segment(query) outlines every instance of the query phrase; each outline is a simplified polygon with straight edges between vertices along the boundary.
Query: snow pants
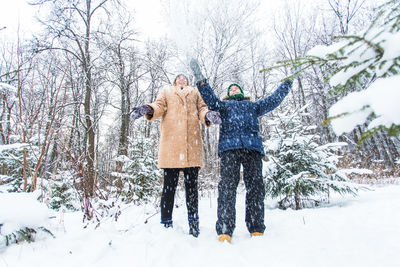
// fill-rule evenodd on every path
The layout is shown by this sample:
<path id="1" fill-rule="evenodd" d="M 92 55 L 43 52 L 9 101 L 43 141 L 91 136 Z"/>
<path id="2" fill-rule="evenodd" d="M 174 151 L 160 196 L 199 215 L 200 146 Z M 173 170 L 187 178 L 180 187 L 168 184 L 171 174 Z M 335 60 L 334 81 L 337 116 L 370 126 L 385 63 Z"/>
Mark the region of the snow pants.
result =
<path id="1" fill-rule="evenodd" d="M 186 203 L 189 221 L 194 220 L 198 220 L 198 174 L 200 167 L 192 167 L 188 168 L 164 168 L 164 182 L 161 200 L 161 223 L 166 224 L 172 224 L 172 214 L 174 205 L 174 201 L 175 193 L 177 187 L 179 176 L 180 171 L 182 170 L 184 174 L 184 179 L 186 198 Z"/>
<path id="2" fill-rule="evenodd" d="M 246 189 L 246 209 L 245 220 L 247 228 L 250 233 L 257 232 L 263 233 L 265 229 L 264 220 L 264 208 L 265 188 L 262 176 L 262 154 L 257 151 L 246 149 L 238 149 L 226 151 L 221 153 L 220 173 L 221 179 L 218 186 L 218 201 L 216 229 L 218 235 L 225 234 L 232 236 L 235 227 L 236 215 L 236 193 L 240 177 L 240 167 L 243 166 L 243 178 Z"/>

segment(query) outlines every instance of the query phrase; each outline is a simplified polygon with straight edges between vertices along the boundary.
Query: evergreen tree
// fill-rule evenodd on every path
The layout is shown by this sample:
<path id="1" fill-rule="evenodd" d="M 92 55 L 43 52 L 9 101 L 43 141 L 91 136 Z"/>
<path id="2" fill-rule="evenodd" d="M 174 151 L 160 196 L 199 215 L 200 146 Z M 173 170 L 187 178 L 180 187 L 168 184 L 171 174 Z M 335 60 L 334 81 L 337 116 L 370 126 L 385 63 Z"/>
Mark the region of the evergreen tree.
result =
<path id="1" fill-rule="evenodd" d="M 63 170 L 50 179 L 43 179 L 41 187 L 45 201 L 51 209 L 58 210 L 62 208 L 73 211 L 76 211 L 80 209 L 79 198 L 74 187 L 74 178 L 72 173 L 68 170 Z"/>
<path id="2" fill-rule="evenodd" d="M 400 82 L 400 52 L 398 48 L 400 32 L 400 0 L 389 0 L 377 9 L 376 17 L 372 21 L 369 27 L 360 33 L 335 37 L 336 43 L 328 47 L 318 46 L 311 49 L 306 57 L 280 62 L 276 65 L 263 71 L 289 66 L 297 70 L 294 76 L 314 65 L 320 67 L 333 89 L 331 93 L 335 95 L 351 93 L 341 100 L 330 109 L 330 117 L 325 123 L 334 122 L 343 126 L 347 122 L 347 130 L 334 126 L 334 130 L 338 135 L 350 131 L 358 124 L 368 123 L 369 127 L 362 137 L 362 141 L 372 136 L 380 130 L 384 130 L 391 136 L 398 136 L 400 132 L 400 121 L 399 116 L 393 116 L 393 112 L 388 115 L 388 107 L 381 108 L 382 105 L 376 105 L 376 94 L 384 95 L 390 105 L 396 105 L 393 100 L 398 98 L 398 88 L 392 88 Z M 368 92 L 368 97 L 363 98 L 356 91 L 364 91 Z M 350 101 L 353 105 L 345 104 Z M 397 111 L 396 107 L 390 107 Z M 359 100 L 354 103 L 354 99 Z M 353 120 L 353 124 L 348 123 Z"/>
<path id="3" fill-rule="evenodd" d="M 0 192 L 4 191 L 11 192 L 22 192 L 23 190 L 24 180 L 23 175 L 24 151 L 26 151 L 26 155 L 27 169 L 34 170 L 37 161 L 35 157 L 38 151 L 38 147 L 34 145 L 25 144 L 21 143 L 14 143 L 12 144 L 4 145 L 0 145 L 0 167 L 1 165 L 3 175 L 0 176 L 0 185 L 4 189 L 0 189 Z M 32 180 L 28 171 L 27 176 L 28 181 Z M 30 186 L 28 183 L 28 191 Z"/>
<path id="4" fill-rule="evenodd" d="M 157 167 L 157 158 L 153 155 L 154 147 L 154 142 L 152 139 L 143 137 L 137 137 L 133 139 L 130 139 L 128 152 L 129 154 L 129 158 L 122 155 L 118 156 L 116 160 L 123 163 L 122 172 L 113 172 L 112 175 L 118 179 L 115 180 L 116 184 L 120 184 L 121 189 L 120 192 L 124 202 L 128 203 L 148 200 L 153 196 L 159 192 L 159 185 L 160 171 Z"/>
<path id="5" fill-rule="evenodd" d="M 301 209 L 301 208 L 319 205 L 322 202 L 329 201 L 329 196 L 330 190 L 343 194 L 349 193 L 355 195 L 358 190 L 358 186 L 349 182 L 345 174 L 340 172 L 336 166 L 339 157 L 333 152 L 347 143 L 340 143 L 321 145 L 317 144 L 318 136 L 312 134 L 314 126 L 304 126 L 301 122 L 301 114 L 306 107 L 293 113 L 289 111 L 281 115 L 274 121 L 268 122 L 276 128 L 272 133 L 272 137 L 265 146 L 267 150 L 269 162 L 265 164 L 266 174 L 266 191 L 273 197 L 282 197 L 279 201 L 279 207 L 284 209 L 289 208 Z"/>

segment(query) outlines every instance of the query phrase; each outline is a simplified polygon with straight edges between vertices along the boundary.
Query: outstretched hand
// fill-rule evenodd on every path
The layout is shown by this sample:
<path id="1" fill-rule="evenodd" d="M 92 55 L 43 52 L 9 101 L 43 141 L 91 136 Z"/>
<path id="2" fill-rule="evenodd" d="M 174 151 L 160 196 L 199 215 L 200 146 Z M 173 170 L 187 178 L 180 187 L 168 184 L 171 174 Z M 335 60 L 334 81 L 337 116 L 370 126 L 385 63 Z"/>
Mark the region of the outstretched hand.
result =
<path id="1" fill-rule="evenodd" d="M 220 113 L 215 111 L 209 111 L 206 115 L 206 119 L 207 119 L 214 124 L 221 124 L 222 120 L 221 121 Z"/>
<path id="2" fill-rule="evenodd" d="M 140 105 L 142 106 L 134 107 L 132 110 L 131 119 L 134 120 L 138 119 L 139 118 L 148 113 L 153 113 L 153 108 L 147 105 Z"/>
<path id="3" fill-rule="evenodd" d="M 195 79 L 196 84 L 197 82 L 205 80 L 205 78 L 201 71 L 200 67 L 197 60 L 195 59 L 191 59 L 190 63 L 190 67 L 193 72 Z"/>

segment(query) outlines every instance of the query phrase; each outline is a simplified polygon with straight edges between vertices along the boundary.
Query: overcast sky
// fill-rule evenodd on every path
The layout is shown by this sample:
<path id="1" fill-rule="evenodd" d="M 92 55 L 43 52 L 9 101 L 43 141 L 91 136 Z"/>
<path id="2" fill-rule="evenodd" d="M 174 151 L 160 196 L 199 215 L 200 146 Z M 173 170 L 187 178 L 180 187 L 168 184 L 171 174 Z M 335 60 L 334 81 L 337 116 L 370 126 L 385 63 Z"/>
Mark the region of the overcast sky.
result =
<path id="1" fill-rule="evenodd" d="M 21 34 L 25 32 L 30 32 L 33 27 L 35 23 L 34 18 L 34 9 L 27 4 L 25 0 L 1 0 L 2 2 L 0 10 L 0 29 L 4 29 L 0 31 L 2 37 L 5 35 L 14 39 L 17 35 L 18 30 Z M 6 29 L 2 28 L 6 27 Z"/>
<path id="2" fill-rule="evenodd" d="M 197 9 L 204 9 L 204 5 L 208 7 L 215 5 L 216 0 L 143 0 L 139 1 L 127 0 L 122 0 L 134 14 L 134 21 L 135 29 L 140 35 L 140 40 L 151 39 L 157 39 L 166 35 L 173 39 L 177 36 L 181 37 L 182 33 L 176 23 L 185 20 L 178 20 L 185 14 L 179 13 L 187 10 L 191 14 L 196 14 Z M 22 39 L 29 38 L 32 33 L 36 33 L 41 28 L 35 18 L 35 14 L 38 8 L 28 5 L 28 0 L 1 0 L 0 8 L 0 41 L 5 40 L 9 42 L 14 42 L 19 35 Z M 302 11 L 312 10 L 316 7 L 323 3 L 327 4 L 327 0 L 225 0 L 217 0 L 220 1 L 227 1 L 228 4 L 239 1 L 242 3 L 260 3 L 255 14 L 257 23 L 257 28 L 262 28 L 264 33 L 269 33 L 271 29 L 267 27 L 272 25 L 275 18 L 279 19 L 279 15 L 285 7 L 285 3 L 292 6 L 301 3 Z M 384 0 L 366 0 L 373 2 L 377 1 L 381 2 Z M 197 16 L 189 16 L 195 19 Z"/>
<path id="3" fill-rule="evenodd" d="M 140 33 L 147 38 L 159 38 L 167 33 L 167 28 L 166 9 L 173 10 L 178 3 L 182 3 L 182 0 L 155 0 L 133 1 L 126 0 L 128 1 L 124 1 L 133 12 L 134 9 L 135 25 Z M 39 25 L 34 17 L 37 7 L 33 7 L 28 4 L 29 0 L 0 0 L 2 3 L 0 10 L 0 30 L 4 27 L 7 28 L 0 31 L 0 38 L 16 39 L 18 35 L 22 37 L 26 37 L 40 29 Z M 263 0 L 260 7 L 268 14 L 270 10 L 284 1 L 285 0 Z M 208 2 L 204 0 L 191 0 L 190 3 L 194 5 Z"/>
<path id="4" fill-rule="evenodd" d="M 2 3 L 0 10 L 0 30 L 4 27 L 7 28 L 0 31 L 0 36 L 10 38 L 16 38 L 18 31 L 20 36 L 25 37 L 36 31 L 40 28 L 35 18 L 36 7 L 28 6 L 28 0 L 0 0 Z M 165 30 L 165 26 L 163 22 L 160 0 L 147 0 L 143 1 L 126 1 L 128 6 L 135 10 L 135 23 L 138 28 L 138 30 L 148 37 L 156 38 L 160 37 Z"/>

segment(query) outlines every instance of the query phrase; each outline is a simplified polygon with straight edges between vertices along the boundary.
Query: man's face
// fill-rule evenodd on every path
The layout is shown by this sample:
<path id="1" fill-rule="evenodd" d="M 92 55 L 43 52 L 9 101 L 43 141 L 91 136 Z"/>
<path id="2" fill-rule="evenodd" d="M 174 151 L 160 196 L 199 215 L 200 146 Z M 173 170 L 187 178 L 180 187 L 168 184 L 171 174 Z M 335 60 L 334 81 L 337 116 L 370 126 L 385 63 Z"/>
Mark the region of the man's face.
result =
<path id="1" fill-rule="evenodd" d="M 177 78 L 175 83 L 176 85 L 177 86 L 181 88 L 182 88 L 188 85 L 188 81 L 187 80 L 183 75 L 179 75 Z"/>
<path id="2" fill-rule="evenodd" d="M 241 92 L 240 88 L 238 86 L 234 85 L 232 85 L 229 90 L 229 96 L 235 95 L 236 94 L 240 94 Z"/>

